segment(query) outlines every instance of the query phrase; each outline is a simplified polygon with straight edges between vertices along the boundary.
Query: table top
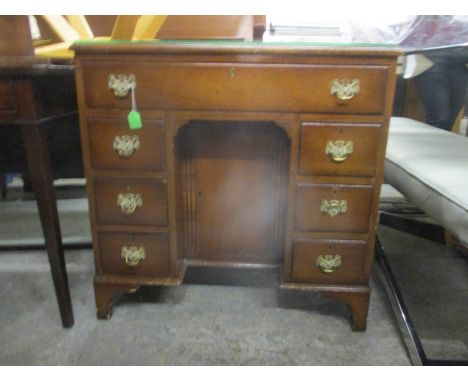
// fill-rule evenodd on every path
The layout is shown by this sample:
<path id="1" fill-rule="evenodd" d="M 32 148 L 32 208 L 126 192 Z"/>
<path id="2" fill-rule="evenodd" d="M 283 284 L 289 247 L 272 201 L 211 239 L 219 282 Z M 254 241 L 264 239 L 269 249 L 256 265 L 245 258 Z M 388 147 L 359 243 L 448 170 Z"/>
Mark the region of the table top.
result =
<path id="1" fill-rule="evenodd" d="M 73 72 L 74 68 L 71 60 L 54 60 L 46 58 L 33 56 L 2 56 L 0 59 L 0 75 L 32 75 L 55 74 L 59 74 Z"/>

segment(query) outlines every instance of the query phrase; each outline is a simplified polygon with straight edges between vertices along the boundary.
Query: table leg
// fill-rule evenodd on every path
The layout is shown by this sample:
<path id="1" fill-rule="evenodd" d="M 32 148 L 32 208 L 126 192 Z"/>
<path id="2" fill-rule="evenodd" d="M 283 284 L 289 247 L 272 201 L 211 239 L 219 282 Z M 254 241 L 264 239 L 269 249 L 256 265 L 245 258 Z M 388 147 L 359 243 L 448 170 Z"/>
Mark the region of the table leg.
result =
<path id="1" fill-rule="evenodd" d="M 61 233 L 53 184 L 53 179 L 51 165 L 47 147 L 47 141 L 45 135 L 45 129 L 40 129 L 40 125 L 33 123 L 22 125 L 21 130 L 30 175 L 33 188 L 36 198 L 49 261 L 55 290 L 61 316 L 63 327 L 68 328 L 73 326 L 74 322 L 72 307 L 65 264 L 64 251 L 63 252 Z"/>
<path id="2" fill-rule="evenodd" d="M 6 174 L 2 171 L 0 169 L 0 195 L 2 200 L 5 199 L 6 199 L 7 193 L 7 183 Z"/>

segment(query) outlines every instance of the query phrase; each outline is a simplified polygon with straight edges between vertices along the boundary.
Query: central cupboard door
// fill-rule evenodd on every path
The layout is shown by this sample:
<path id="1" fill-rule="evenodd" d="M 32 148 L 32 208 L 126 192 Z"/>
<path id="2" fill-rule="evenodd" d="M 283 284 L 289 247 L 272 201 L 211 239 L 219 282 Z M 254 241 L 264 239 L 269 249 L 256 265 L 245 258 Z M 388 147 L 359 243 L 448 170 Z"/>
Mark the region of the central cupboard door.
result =
<path id="1" fill-rule="evenodd" d="M 283 254 L 286 195 L 288 181 L 287 174 L 289 155 L 289 144 L 285 132 L 273 123 L 263 122 L 193 122 L 183 127 L 181 133 L 181 153 L 183 173 L 184 215 L 189 217 L 185 228 L 186 232 L 185 255 L 189 259 L 205 261 L 244 263 L 276 264 L 281 262 Z"/>

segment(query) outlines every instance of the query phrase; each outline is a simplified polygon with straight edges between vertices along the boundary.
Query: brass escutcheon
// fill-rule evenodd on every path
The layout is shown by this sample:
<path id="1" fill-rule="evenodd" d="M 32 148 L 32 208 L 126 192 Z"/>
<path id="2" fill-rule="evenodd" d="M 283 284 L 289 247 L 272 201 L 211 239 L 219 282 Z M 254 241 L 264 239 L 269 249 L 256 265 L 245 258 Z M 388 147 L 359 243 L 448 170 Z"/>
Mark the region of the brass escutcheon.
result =
<path id="1" fill-rule="evenodd" d="M 145 251 L 144 247 L 130 246 L 123 246 L 121 250 L 121 256 L 125 261 L 127 265 L 132 266 L 137 266 L 141 260 L 145 259 Z"/>
<path id="2" fill-rule="evenodd" d="M 120 208 L 123 213 L 126 214 L 133 214 L 137 208 L 143 206 L 143 200 L 140 194 L 126 193 L 125 194 L 119 193 L 117 199 L 117 204 Z"/>
<path id="3" fill-rule="evenodd" d="M 331 90 L 330 88 L 331 95 L 336 96 L 338 99 L 346 101 L 351 99 L 359 94 L 360 90 L 360 80 L 358 79 L 344 80 L 346 79 L 333 79 L 331 83 Z"/>
<path id="4" fill-rule="evenodd" d="M 331 140 L 326 142 L 325 153 L 331 157 L 334 162 L 342 162 L 347 159 L 347 157 L 353 153 L 353 141 L 349 140 L 350 141 L 344 141 L 342 140 L 332 141 Z"/>
<path id="5" fill-rule="evenodd" d="M 322 200 L 321 203 L 320 208 L 320 212 L 324 214 L 326 214 L 331 217 L 335 217 L 339 215 L 341 215 L 347 212 L 347 201 L 345 200 Z"/>
<path id="6" fill-rule="evenodd" d="M 108 77 L 108 85 L 109 89 L 113 91 L 115 96 L 120 98 L 124 97 L 128 94 L 130 90 L 136 88 L 136 80 L 134 74 L 110 74 Z"/>
<path id="7" fill-rule="evenodd" d="M 113 148 L 120 156 L 127 157 L 131 156 L 135 151 L 139 149 L 140 143 L 139 137 L 135 135 L 131 136 L 127 135 L 120 136 L 115 136 L 113 142 Z"/>
<path id="8" fill-rule="evenodd" d="M 321 269 L 322 272 L 327 273 L 333 273 L 342 265 L 341 256 L 339 255 L 325 254 L 327 255 L 319 255 L 316 259 L 316 266 Z"/>

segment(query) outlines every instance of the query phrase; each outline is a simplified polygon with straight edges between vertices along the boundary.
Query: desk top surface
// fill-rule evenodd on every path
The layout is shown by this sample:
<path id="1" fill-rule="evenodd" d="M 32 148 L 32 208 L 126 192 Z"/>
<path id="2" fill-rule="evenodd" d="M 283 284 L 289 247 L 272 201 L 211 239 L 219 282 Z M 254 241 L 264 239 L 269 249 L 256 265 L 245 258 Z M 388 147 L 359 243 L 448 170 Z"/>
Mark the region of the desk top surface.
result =
<path id="1" fill-rule="evenodd" d="M 398 56 L 402 54 L 402 50 L 395 45 L 385 44 L 310 42 L 273 42 L 226 40 L 145 40 L 138 41 L 118 40 L 79 40 L 73 44 L 72 49 L 81 54 L 104 54 L 123 53 L 144 54 L 148 53 L 161 54 L 211 54 L 266 54 L 315 55 L 320 54 L 333 55 L 337 54 L 358 55 L 393 56 Z"/>

